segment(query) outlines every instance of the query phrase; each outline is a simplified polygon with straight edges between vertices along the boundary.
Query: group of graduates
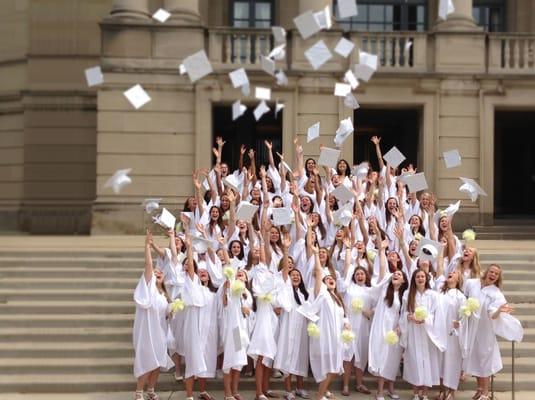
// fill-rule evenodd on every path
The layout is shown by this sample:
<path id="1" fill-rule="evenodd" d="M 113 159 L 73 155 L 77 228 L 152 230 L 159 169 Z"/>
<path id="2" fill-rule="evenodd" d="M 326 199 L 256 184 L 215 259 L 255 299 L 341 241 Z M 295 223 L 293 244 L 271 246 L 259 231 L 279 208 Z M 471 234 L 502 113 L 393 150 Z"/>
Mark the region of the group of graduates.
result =
<path id="1" fill-rule="evenodd" d="M 198 382 L 201 400 L 214 400 L 207 390 L 207 380 L 223 374 L 225 400 L 242 400 L 239 390 L 240 373 L 255 373 L 256 400 L 278 396 L 269 387 L 273 373 L 282 373 L 286 400 L 310 397 L 303 384 L 310 370 L 318 386 L 316 399 L 333 398 L 328 385 L 339 375 L 343 375 L 342 395 L 349 396 L 351 375 L 355 374 L 355 391 L 370 394 L 362 379 L 366 370 L 377 379 L 376 400 L 399 399 L 393 386 L 399 373 L 412 386 L 415 400 L 427 400 L 430 387 L 439 387 L 438 400 L 452 400 L 461 380 L 471 375 L 478 381 L 474 399 L 489 400 L 489 378 L 503 368 L 496 335 L 520 342 L 523 332 L 502 292 L 502 269 L 494 263 L 482 270 L 477 249 L 462 243 L 453 231 L 454 210 L 437 210 L 435 196 L 430 192 L 410 193 L 400 176 L 416 172 L 411 165 L 401 171 L 384 164 L 379 138 L 373 137 L 380 169 L 375 172 L 367 162 L 352 169 L 346 160 L 339 160 L 334 168 L 324 167 L 321 175 L 315 159 L 304 160 L 302 147 L 296 140 L 293 172 L 280 154 L 280 165 L 275 164 L 271 142 L 265 143 L 270 165 L 257 167 L 254 151 L 241 146 L 239 168 L 233 173 L 221 159 L 225 142 L 219 137 L 213 150 L 216 161 L 212 169 L 193 172 L 195 195 L 186 200 L 177 225 L 168 228 L 169 247 L 159 247 L 147 229 L 145 248 L 145 270 L 134 292 L 136 311 L 134 327 L 134 374 L 137 379 L 136 400 L 143 399 L 145 387 L 149 400 L 159 399 L 154 390 L 160 371 L 175 367 L 175 378 L 184 380 L 188 400 L 193 398 L 194 382 Z"/>

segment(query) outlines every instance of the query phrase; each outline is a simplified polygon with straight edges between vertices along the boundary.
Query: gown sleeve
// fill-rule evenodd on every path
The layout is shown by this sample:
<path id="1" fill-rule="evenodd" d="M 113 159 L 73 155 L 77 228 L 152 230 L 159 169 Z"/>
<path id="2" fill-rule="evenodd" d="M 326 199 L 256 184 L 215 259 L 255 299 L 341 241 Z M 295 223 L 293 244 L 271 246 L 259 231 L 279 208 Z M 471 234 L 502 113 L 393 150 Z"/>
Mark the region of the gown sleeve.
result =
<path id="1" fill-rule="evenodd" d="M 144 275 L 142 275 L 135 289 L 133 297 L 136 305 L 144 309 L 147 309 L 151 307 L 157 293 L 156 284 L 156 279 L 153 273 L 150 282 L 146 282 Z"/>

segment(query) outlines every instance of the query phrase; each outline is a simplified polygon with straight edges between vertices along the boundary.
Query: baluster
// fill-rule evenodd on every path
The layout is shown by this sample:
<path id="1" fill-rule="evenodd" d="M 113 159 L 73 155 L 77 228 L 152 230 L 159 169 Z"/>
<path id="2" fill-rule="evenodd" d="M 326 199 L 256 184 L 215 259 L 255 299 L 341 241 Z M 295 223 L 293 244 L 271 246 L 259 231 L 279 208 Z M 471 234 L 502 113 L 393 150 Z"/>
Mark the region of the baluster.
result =
<path id="1" fill-rule="evenodd" d="M 398 48 L 399 56 L 396 60 L 397 64 L 397 66 L 401 66 L 402 64 L 402 60 L 403 58 L 404 62 L 403 66 L 406 66 L 406 60 L 404 57 L 404 43 L 405 45 L 406 41 L 402 40 L 402 37 L 398 37 Z"/>
<path id="2" fill-rule="evenodd" d="M 514 57 L 513 68 L 518 69 L 516 68 L 520 68 L 520 41 L 519 39 L 515 39 L 513 43 L 514 43 L 513 50 L 514 48 Z"/>
<path id="3" fill-rule="evenodd" d="M 230 34 L 224 34 L 224 41 L 226 45 L 224 57 L 224 63 L 232 63 L 232 35 Z"/>
<path id="4" fill-rule="evenodd" d="M 255 35 L 255 63 L 257 63 L 260 58 L 261 52 L 261 39 L 260 35 Z"/>
<path id="5" fill-rule="evenodd" d="M 399 67 L 398 52 L 398 38 L 396 37 L 392 37 L 392 44 L 393 50 L 392 48 L 393 66 L 395 67 Z"/>
<path id="6" fill-rule="evenodd" d="M 384 66 L 387 67 L 391 67 L 392 65 L 392 42 L 390 37 L 385 37 L 384 39 L 385 45 L 385 49 Z"/>
<path id="7" fill-rule="evenodd" d="M 505 39 L 504 40 L 504 69 L 509 69 L 510 65 L 510 50 L 509 39 L 507 38 Z"/>
<path id="8" fill-rule="evenodd" d="M 527 66 L 533 68 L 535 67 L 534 50 L 534 40 L 530 39 L 528 41 L 528 59 Z"/>
<path id="9" fill-rule="evenodd" d="M 246 50 L 245 48 L 246 54 L 246 64 L 250 64 L 251 62 L 251 41 L 253 36 L 252 34 L 246 36 Z"/>

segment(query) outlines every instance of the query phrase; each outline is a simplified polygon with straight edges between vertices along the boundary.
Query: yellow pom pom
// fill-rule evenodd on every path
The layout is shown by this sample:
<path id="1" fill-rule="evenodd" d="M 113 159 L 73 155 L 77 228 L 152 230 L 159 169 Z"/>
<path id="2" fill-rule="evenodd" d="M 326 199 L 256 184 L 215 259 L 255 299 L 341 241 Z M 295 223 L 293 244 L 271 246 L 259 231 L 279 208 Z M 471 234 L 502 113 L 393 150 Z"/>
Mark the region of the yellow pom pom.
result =
<path id="1" fill-rule="evenodd" d="M 223 214 L 222 219 L 224 221 L 228 221 L 230 217 L 230 215 L 229 211 L 227 211 Z"/>
<path id="2" fill-rule="evenodd" d="M 421 306 L 417 306 L 414 312 L 414 316 L 415 320 L 420 321 L 425 321 L 428 315 L 428 313 L 425 307 Z"/>
<path id="3" fill-rule="evenodd" d="M 180 299 L 176 299 L 171 305 L 171 311 L 172 313 L 176 313 L 184 310 L 185 306 L 185 305 L 184 301 Z"/>
<path id="4" fill-rule="evenodd" d="M 479 310 L 480 306 L 480 303 L 478 299 L 477 298 L 469 297 L 465 302 L 466 305 L 469 310 L 473 313 Z"/>
<path id="5" fill-rule="evenodd" d="M 228 265 L 224 267 L 223 272 L 223 273 L 228 280 L 230 280 L 234 279 L 235 275 L 235 272 L 233 268 L 229 265 Z"/>
<path id="6" fill-rule="evenodd" d="M 352 311 L 356 314 L 358 314 L 362 312 L 363 306 L 363 300 L 360 298 L 356 298 L 351 301 L 351 305 Z"/>
<path id="7" fill-rule="evenodd" d="M 462 305 L 459 310 L 459 314 L 461 318 L 468 318 L 472 315 L 472 311 L 465 305 Z"/>
<path id="8" fill-rule="evenodd" d="M 416 241 L 419 241 L 423 239 L 423 237 L 420 233 L 416 233 L 414 237 Z"/>
<path id="9" fill-rule="evenodd" d="M 471 241 L 475 240 L 476 237 L 476 233 L 471 229 L 466 229 L 468 230 L 463 231 L 462 236 L 463 240 L 467 241 Z"/>
<path id="10" fill-rule="evenodd" d="M 231 289 L 231 293 L 236 296 L 242 294 L 245 288 L 245 287 L 244 283 L 240 280 L 234 280 L 236 281 L 232 282 L 230 289 Z"/>
<path id="11" fill-rule="evenodd" d="M 318 325 L 312 322 L 309 322 L 307 326 L 307 332 L 310 337 L 317 338 L 320 336 L 320 331 Z"/>
<path id="12" fill-rule="evenodd" d="M 355 337 L 354 333 L 351 330 L 345 329 L 342 332 L 341 337 L 343 342 L 347 344 L 352 342 L 355 338 Z"/>
<path id="13" fill-rule="evenodd" d="M 267 293 L 265 294 L 260 294 L 258 297 L 259 300 L 266 303 L 271 303 L 273 299 L 272 295 L 271 293 Z"/>
<path id="14" fill-rule="evenodd" d="M 373 262 L 377 254 L 378 253 L 374 250 L 370 249 L 366 251 L 367 258 L 371 261 L 369 262 Z"/>
<path id="15" fill-rule="evenodd" d="M 390 345 L 394 345 L 398 343 L 399 342 L 399 338 L 396 332 L 392 330 L 386 333 L 384 339 L 386 344 Z"/>

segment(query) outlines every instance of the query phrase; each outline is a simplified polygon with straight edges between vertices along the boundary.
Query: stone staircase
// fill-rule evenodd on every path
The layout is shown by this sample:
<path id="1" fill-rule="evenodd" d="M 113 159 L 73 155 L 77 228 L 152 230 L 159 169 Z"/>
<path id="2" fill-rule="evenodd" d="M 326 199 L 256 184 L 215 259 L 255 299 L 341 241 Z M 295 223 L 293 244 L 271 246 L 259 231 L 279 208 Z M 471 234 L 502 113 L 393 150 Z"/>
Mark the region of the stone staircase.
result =
<path id="1" fill-rule="evenodd" d="M 522 220 L 496 220 L 495 224 L 490 226 L 474 226 L 473 228 L 477 235 L 477 240 L 535 240 L 535 219 L 524 219 Z"/>
<path id="2" fill-rule="evenodd" d="M 134 384 L 132 369 L 133 354 L 131 340 L 134 308 L 132 298 L 133 289 L 142 272 L 142 254 L 137 251 L 74 252 L 68 250 L 26 253 L 22 251 L 0 253 L 0 393 L 24 392 L 33 393 L 131 391 Z M 517 313 L 525 328 L 525 341 L 517 345 L 515 353 L 516 390 L 535 390 L 535 289 L 535 244 L 532 251 L 516 254 L 504 254 L 495 250 L 482 253 L 483 263 L 497 262 L 505 268 L 505 289 L 508 300 L 517 304 Z M 501 342 L 504 370 L 497 375 L 494 382 L 496 391 L 509 391 L 511 387 L 511 343 Z M 160 390 L 183 390 L 183 385 L 175 383 L 169 374 L 161 374 Z M 241 385 L 244 390 L 253 388 L 254 383 L 251 378 L 244 378 Z M 222 390 L 221 379 L 210 383 L 210 389 Z M 282 381 L 275 379 L 272 384 L 275 389 L 282 389 Z M 474 389 L 473 379 L 469 379 L 463 388 Z"/>

